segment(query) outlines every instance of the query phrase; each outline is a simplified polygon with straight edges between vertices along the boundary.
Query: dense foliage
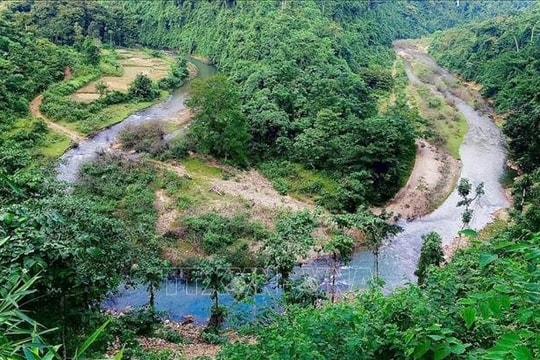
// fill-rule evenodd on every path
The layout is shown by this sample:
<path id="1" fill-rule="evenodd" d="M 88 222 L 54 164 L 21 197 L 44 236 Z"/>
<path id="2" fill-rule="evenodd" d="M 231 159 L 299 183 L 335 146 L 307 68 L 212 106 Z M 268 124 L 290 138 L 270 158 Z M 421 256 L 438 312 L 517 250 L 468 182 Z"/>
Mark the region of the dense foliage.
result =
<path id="1" fill-rule="evenodd" d="M 473 248 L 459 254 L 445 268 L 430 271 L 424 290 L 412 285 L 386 296 L 376 289 L 357 295 L 354 301 L 326 305 L 320 308 L 291 309 L 274 324 L 257 331 L 257 343 L 230 345 L 222 355 L 222 359 L 307 359 L 441 359 L 445 358 L 460 359 L 534 359 L 540 356 L 539 340 L 540 319 L 538 305 L 540 234 L 517 239 L 508 234 L 500 234 L 489 243 L 477 243 Z"/>
<path id="2" fill-rule="evenodd" d="M 540 19 L 540 6 L 536 5 L 519 16 L 507 16 L 442 33 L 435 36 L 431 50 L 440 63 L 456 71 L 468 80 L 473 80 L 481 84 L 483 95 L 492 98 L 496 111 L 509 114 L 504 126 L 504 132 L 510 138 L 509 145 L 512 157 L 524 171 L 530 172 L 540 166 L 540 142 L 536 136 L 540 123 L 540 80 L 538 76 L 540 69 L 540 34 L 538 27 Z"/>
<path id="3" fill-rule="evenodd" d="M 156 168 L 136 159 L 103 156 L 83 169 L 79 184 L 67 188 L 56 183 L 51 173 L 39 167 L 31 150 L 48 133 L 43 122 L 26 120 L 29 99 L 63 77 L 65 66 L 81 65 L 74 79 L 50 87 L 45 97 L 44 112 L 65 120 L 87 120 L 109 105 L 127 100 L 128 95 L 101 88 L 99 100 L 89 105 L 77 105 L 66 97 L 76 88 L 99 75 L 101 65 L 100 46 L 143 44 L 202 54 L 216 64 L 225 75 L 195 86 L 192 104 L 196 118 L 192 130 L 199 150 L 241 165 L 256 164 L 291 188 L 290 177 L 319 175 L 301 191 L 320 194 L 323 205 L 335 211 L 355 212 L 365 201 L 379 203 L 393 195 L 405 177 L 414 156 L 414 131 L 408 107 L 399 105 L 379 115 L 375 100 L 393 87 L 390 44 L 394 38 L 414 36 L 483 16 L 487 17 L 522 6 L 504 2 L 461 1 L 459 7 L 452 2 L 412 1 L 198 1 L 184 0 L 148 2 L 28 1 L 8 3 L 12 12 L 0 21 L 0 290 L 0 345 L 20 349 L 10 331 L 20 325 L 29 333 L 34 323 L 12 308 L 15 303 L 53 331 L 45 335 L 47 342 L 63 345 L 64 358 L 73 353 L 82 336 L 103 323 L 98 306 L 110 290 L 116 289 L 124 274 L 141 281 L 148 287 L 150 307 L 154 306 L 154 292 L 168 272 L 168 264 L 160 259 L 162 239 L 156 235 L 155 191 L 165 186 Z M 311 308 L 321 294 L 305 280 L 289 278 L 298 259 L 305 256 L 314 242 L 315 220 L 308 211 L 283 215 L 278 221 L 271 235 L 241 217 L 222 217 L 211 214 L 188 217 L 183 224 L 188 237 L 207 251 L 226 259 L 200 263 L 199 272 L 207 286 L 213 290 L 215 327 L 223 322 L 218 293 L 230 278 L 230 264 L 246 266 L 247 239 L 263 240 L 262 261 L 279 277 L 288 301 L 304 304 L 302 309 L 289 308 L 278 321 L 255 333 L 255 343 L 231 345 L 223 352 L 223 358 L 445 358 L 539 358 L 538 273 L 540 211 L 533 204 L 539 200 L 536 144 L 529 130 L 537 119 L 537 39 L 532 21 L 501 45 L 502 58 L 491 65 L 505 68 L 507 59 L 515 60 L 516 87 L 505 89 L 512 81 L 499 82 L 488 74 L 493 97 L 501 94 L 502 110 L 524 111 L 507 123 L 517 161 L 530 172 L 517 183 L 516 226 L 461 254 L 443 270 L 426 267 L 423 290 L 413 285 L 386 296 L 376 289 L 359 295 L 356 301 Z M 136 335 L 148 335 L 180 341 L 177 336 L 155 325 L 155 313 L 134 312 L 116 320 L 108 340 L 131 343 Z M 371 249 L 378 254 L 382 239 L 397 232 L 397 228 L 384 229 L 384 220 L 358 214 L 340 220 L 371 235 Z M 174 64 L 171 76 L 159 83 L 160 89 L 173 89 L 186 77 L 185 63 Z M 130 92 L 135 97 L 152 98 L 158 95 L 156 87 L 141 76 Z M 333 243 L 334 261 L 347 260 L 352 243 L 344 236 Z M 32 291 L 13 295 L 13 283 L 35 275 Z M 136 148 L 140 133 L 124 133 L 126 148 Z M 143 139 L 161 145 L 160 128 Z M 500 25 L 477 25 L 488 33 Z M 525 15 L 536 20 L 537 10 Z M 4 318 L 3 308 L 14 316 Z"/>
<path id="4" fill-rule="evenodd" d="M 39 276 L 33 285 L 35 292 L 27 297 L 22 309 L 31 312 L 33 317 L 50 328 L 57 327 L 61 330 L 53 335 L 56 343 L 73 344 L 82 329 L 89 325 L 91 311 L 98 309 L 100 300 L 104 299 L 110 289 L 118 286 L 121 274 L 129 259 L 128 252 L 126 236 L 121 223 L 100 210 L 88 197 L 73 195 L 67 196 L 61 192 L 57 195 L 47 193 L 43 199 L 31 200 L 0 209 L 0 238 L 6 239 L 0 248 L 0 278 L 9 280 L 10 274 L 23 274 L 29 276 Z"/>
<path id="5" fill-rule="evenodd" d="M 242 111 L 247 122 L 249 138 L 239 131 L 233 148 L 241 153 L 231 154 L 231 149 L 217 149 L 231 142 L 213 139 L 212 132 L 203 138 L 199 135 L 203 148 L 216 156 L 242 158 L 245 152 L 243 144 L 247 142 L 250 163 L 278 159 L 292 161 L 343 179 L 334 193 L 323 194 L 321 204 L 335 211 L 353 211 L 364 201 L 380 203 L 393 195 L 406 175 L 414 155 L 414 134 L 404 108 L 398 108 L 388 114 L 376 116 L 376 95 L 392 89 L 393 79 L 388 68 L 392 60 L 391 43 L 395 38 L 415 36 L 477 17 L 487 16 L 524 5 L 463 1 L 460 7 L 448 2 L 304 1 L 216 1 L 204 2 L 182 1 L 158 1 L 154 2 L 125 2 L 123 7 L 142 23 L 140 41 L 146 45 L 178 48 L 185 52 L 203 54 L 239 85 Z M 228 116 L 237 123 L 243 123 L 238 116 Z"/>
<path id="6" fill-rule="evenodd" d="M 30 100 L 52 83 L 61 80 L 64 74 L 64 68 L 73 60 L 73 52 L 68 49 L 59 47 L 44 39 L 37 39 L 31 34 L 18 29 L 8 19 L 0 18 L 0 151 L 0 204 L 5 204 L 20 197 L 22 194 L 39 193 L 40 179 L 40 172 L 35 165 L 36 156 L 31 150 L 47 141 L 47 130 L 45 124 L 39 120 L 31 121 L 26 118 L 28 114 Z M 12 186 L 18 187 L 16 192 Z"/>
<path id="7" fill-rule="evenodd" d="M 69 64 L 70 57 L 67 50 L 63 49 L 44 39 L 36 40 L 32 35 L 19 30 L 4 19 L 0 19 L 0 51 L 1 55 L 0 70 L 0 126 L 10 125 L 8 121 L 16 116 L 27 115 L 30 99 L 50 84 L 63 78 L 64 67 Z"/>
<path id="8" fill-rule="evenodd" d="M 135 19 L 127 14 L 117 2 L 110 2 L 107 7 L 97 1 L 79 1 L 75 2 L 67 0 L 57 1 L 43 1 L 25 0 L 11 4 L 11 10 L 16 13 L 16 20 L 29 31 L 36 31 L 43 37 L 60 44 L 81 46 L 86 37 L 95 38 L 111 45 L 127 46 L 135 44 L 138 38 L 138 27 Z"/>

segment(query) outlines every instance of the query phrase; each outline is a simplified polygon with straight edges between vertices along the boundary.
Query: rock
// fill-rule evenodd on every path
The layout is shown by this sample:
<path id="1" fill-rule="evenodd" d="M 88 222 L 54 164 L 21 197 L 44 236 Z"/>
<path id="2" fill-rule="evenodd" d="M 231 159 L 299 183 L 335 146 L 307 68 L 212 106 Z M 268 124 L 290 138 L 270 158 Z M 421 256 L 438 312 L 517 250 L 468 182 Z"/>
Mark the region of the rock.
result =
<path id="1" fill-rule="evenodd" d="M 183 325 L 187 325 L 193 323 L 194 321 L 194 317 L 191 315 L 187 315 L 186 317 L 185 315 L 181 324 Z"/>

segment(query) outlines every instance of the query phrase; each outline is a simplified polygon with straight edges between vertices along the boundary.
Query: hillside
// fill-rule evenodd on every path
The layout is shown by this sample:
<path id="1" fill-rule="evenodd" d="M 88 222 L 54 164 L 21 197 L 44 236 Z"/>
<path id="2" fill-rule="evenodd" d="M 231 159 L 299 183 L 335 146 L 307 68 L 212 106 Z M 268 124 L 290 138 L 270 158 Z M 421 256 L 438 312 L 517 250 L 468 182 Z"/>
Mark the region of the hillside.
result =
<path id="1" fill-rule="evenodd" d="M 540 142 L 537 137 L 540 109 L 539 4 L 526 1 L 290 0 L 31 1 L 0 2 L 0 200 L 0 359 L 244 359 L 534 359 L 540 357 L 539 267 L 540 245 Z M 481 173 L 490 179 L 461 180 L 453 193 L 460 169 L 488 168 L 489 163 L 463 165 L 468 160 L 483 161 L 482 152 L 462 159 L 461 144 L 470 140 L 462 108 L 469 101 L 468 113 L 489 125 L 470 149 L 480 149 L 485 136 L 502 164 L 505 160 L 504 141 L 494 123 L 480 116 L 492 104 L 508 140 L 511 167 L 503 182 L 513 194 L 513 207 L 484 229 L 474 229 L 476 215 L 492 219 L 492 212 L 508 203 L 498 178 L 503 169 Z M 424 52 L 425 47 L 440 64 L 461 77 L 453 79 Z M 444 259 L 443 245 L 455 252 L 453 259 Z M 443 211 L 417 218 L 446 203 Z M 383 209 L 401 210 L 406 220 Z M 396 278 L 408 272 L 410 284 Z M 430 36 L 419 41 L 395 40 Z"/>

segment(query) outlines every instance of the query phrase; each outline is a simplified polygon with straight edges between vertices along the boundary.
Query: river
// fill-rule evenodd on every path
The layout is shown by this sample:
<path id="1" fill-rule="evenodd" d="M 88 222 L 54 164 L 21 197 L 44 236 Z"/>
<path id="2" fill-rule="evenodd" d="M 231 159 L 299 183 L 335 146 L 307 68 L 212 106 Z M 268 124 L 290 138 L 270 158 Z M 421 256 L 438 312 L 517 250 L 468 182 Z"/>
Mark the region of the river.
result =
<path id="1" fill-rule="evenodd" d="M 181 88 L 174 92 L 164 101 L 137 112 L 129 116 L 121 122 L 103 130 L 87 140 L 80 143 L 75 147 L 69 150 L 61 157 L 60 162 L 57 168 L 57 179 L 71 183 L 77 180 L 82 165 L 96 158 L 99 152 L 109 149 L 116 139 L 120 131 L 127 126 L 138 125 L 149 122 L 158 121 L 163 121 L 172 118 L 186 108 L 185 104 L 190 88 L 190 81 L 187 81 Z M 212 75 L 216 72 L 216 68 L 192 57 L 186 59 L 198 68 L 198 78 L 205 79 Z"/>
<path id="2" fill-rule="evenodd" d="M 460 148 L 460 153 L 462 164 L 461 177 L 468 178 L 474 186 L 483 181 L 486 194 L 473 204 L 474 215 L 470 224 L 471 228 L 480 229 L 492 220 L 494 212 L 509 205 L 500 182 L 505 167 L 505 150 L 504 139 L 500 131 L 489 118 L 481 115 L 469 105 L 449 92 L 443 94 L 462 113 L 468 124 L 469 129 Z M 431 231 L 436 231 L 441 235 L 444 245 L 449 244 L 460 230 L 462 209 L 456 207 L 459 197 L 455 189 L 446 200 L 434 211 L 428 215 L 410 222 L 402 221 L 398 224 L 405 230 L 385 245 L 381 251 L 379 263 L 381 276 L 386 282 L 386 289 L 390 290 L 416 280 L 414 275 L 421 247 L 421 236 Z M 128 124 L 139 124 L 147 121 L 165 119 L 182 110 L 189 89 L 189 84 L 174 94 L 166 101 L 130 116 L 125 121 L 102 132 L 78 148 L 70 150 L 64 157 L 64 164 L 59 167 L 59 178 L 69 181 L 75 181 L 81 163 L 94 157 L 99 149 L 108 147 L 122 128 Z M 208 315 L 211 302 L 208 294 L 194 284 L 172 279 L 166 282 L 156 294 L 156 308 L 168 312 L 171 319 L 180 320 L 186 315 L 193 315 L 197 323 L 203 323 Z M 364 288 L 373 275 L 373 255 L 367 251 L 360 251 L 354 255 L 353 261 L 347 266 L 341 268 L 338 282 L 341 290 Z M 148 296 L 143 286 L 135 289 L 121 289 L 119 294 L 106 301 L 104 307 L 119 310 L 132 306 L 140 306 L 148 303 Z M 247 317 L 269 304 L 276 304 L 273 300 L 278 296 L 269 285 L 263 294 L 256 296 L 254 305 L 237 307 L 235 314 L 247 312 Z M 398 50 L 405 52 L 407 56 L 428 66 L 439 76 L 452 79 L 452 75 L 437 65 L 430 57 L 411 48 L 405 47 Z M 304 272 L 323 280 L 328 272 L 320 262 L 314 262 L 297 270 L 297 273 Z M 406 72 L 411 82 L 420 84 L 423 82 L 415 76 L 406 61 Z M 195 64 L 201 69 L 201 78 L 211 74 L 207 66 L 199 62 Z M 232 298 L 224 293 L 220 300 L 224 304 L 233 304 Z"/>
<path id="3" fill-rule="evenodd" d="M 482 182 L 484 183 L 485 194 L 472 204 L 472 208 L 474 212 L 470 227 L 474 229 L 480 229 L 493 220 L 493 213 L 498 210 L 510 206 L 500 181 L 504 172 L 506 156 L 504 138 L 500 129 L 487 117 L 482 115 L 461 99 L 446 91 L 442 95 L 459 110 L 468 123 L 468 130 L 460 147 L 460 155 L 462 163 L 461 178 L 468 178 L 474 187 Z M 463 208 L 456 208 L 460 197 L 455 189 L 446 200 L 437 209 L 427 216 L 408 222 L 402 220 L 399 224 L 405 230 L 387 244 L 381 251 L 379 262 L 380 275 L 386 282 L 388 288 L 393 288 L 415 280 L 414 274 L 422 245 L 421 236 L 432 231 L 438 232 L 443 240 L 443 245 L 449 245 L 462 227 L 461 216 Z M 356 254 L 349 267 L 342 270 L 340 278 L 341 283 L 362 286 L 363 280 L 370 277 L 373 267 L 373 256 L 368 252 L 361 252 Z M 413 83 L 422 84 L 421 80 L 411 71 L 408 59 L 413 59 L 428 67 L 437 75 L 449 79 L 454 79 L 453 75 L 437 65 L 431 57 L 408 46 L 401 46 L 397 49 L 405 54 L 405 66 L 408 78 Z"/>

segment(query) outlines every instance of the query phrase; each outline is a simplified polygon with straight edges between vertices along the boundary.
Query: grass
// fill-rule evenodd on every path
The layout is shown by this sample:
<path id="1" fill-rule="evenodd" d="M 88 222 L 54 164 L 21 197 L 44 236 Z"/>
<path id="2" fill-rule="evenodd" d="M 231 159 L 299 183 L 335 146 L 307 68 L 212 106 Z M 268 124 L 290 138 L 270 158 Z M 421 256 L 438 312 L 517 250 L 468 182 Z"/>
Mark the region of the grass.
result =
<path id="1" fill-rule="evenodd" d="M 291 196 L 292 196 L 301 200 L 314 200 L 312 195 L 314 190 L 309 190 L 315 186 L 320 186 L 322 190 L 331 193 L 336 192 L 340 185 L 335 180 L 319 171 L 305 169 L 302 165 L 295 164 L 296 172 L 296 176 L 288 180 L 291 187 Z"/>
<path id="2" fill-rule="evenodd" d="M 431 137 L 437 145 L 441 145 L 456 159 L 460 159 L 459 148 L 468 129 L 467 123 L 464 117 L 453 107 L 447 103 L 444 97 L 433 94 L 429 88 L 425 86 L 417 86 L 410 84 L 407 88 L 407 92 L 409 96 L 409 101 L 413 103 L 418 109 L 422 117 L 428 119 L 430 127 L 424 130 L 428 132 L 432 132 Z"/>
<path id="3" fill-rule="evenodd" d="M 339 183 L 328 175 L 320 171 L 307 169 L 301 165 L 288 162 L 270 162 L 262 164 L 260 168 L 264 175 L 270 180 L 277 191 L 282 194 L 287 194 L 301 201 L 308 202 L 312 202 L 317 200 L 325 193 L 331 194 L 336 192 L 339 188 Z"/>
<path id="4" fill-rule="evenodd" d="M 37 153 L 43 155 L 46 160 L 51 160 L 59 158 L 63 154 L 70 148 L 71 144 L 70 138 L 65 135 L 50 130 L 47 134 L 42 141 L 43 145 L 39 146 L 35 149 Z"/>
<path id="5" fill-rule="evenodd" d="M 183 160 L 183 164 L 187 171 L 189 173 L 197 177 L 203 177 L 218 178 L 222 175 L 222 171 L 219 167 L 212 165 L 206 161 L 200 158 L 196 157 L 191 157 Z"/>
<path id="6" fill-rule="evenodd" d="M 157 186 L 166 190 L 167 194 L 173 198 L 177 209 L 183 212 L 193 212 L 198 208 L 203 207 L 216 200 L 226 201 L 233 200 L 209 191 L 211 180 L 220 178 L 222 173 L 221 169 L 209 163 L 203 159 L 194 157 L 183 160 L 183 164 L 187 172 L 191 177 L 191 179 L 183 177 L 172 171 L 164 169 L 159 173 Z"/>
<path id="7" fill-rule="evenodd" d="M 508 221 L 501 219 L 495 219 L 494 221 L 488 224 L 482 229 L 478 233 L 478 240 L 483 241 L 488 241 L 493 239 L 494 237 L 503 233 L 508 229 Z"/>

